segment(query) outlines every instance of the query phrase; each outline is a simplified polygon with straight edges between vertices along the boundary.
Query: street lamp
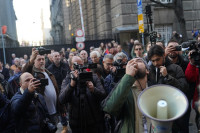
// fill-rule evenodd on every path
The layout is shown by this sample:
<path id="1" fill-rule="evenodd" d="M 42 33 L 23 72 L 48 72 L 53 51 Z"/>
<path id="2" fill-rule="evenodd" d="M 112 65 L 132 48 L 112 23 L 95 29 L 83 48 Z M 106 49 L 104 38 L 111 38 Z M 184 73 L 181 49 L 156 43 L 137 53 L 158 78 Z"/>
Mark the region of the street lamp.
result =
<path id="1" fill-rule="evenodd" d="M 0 26 L 1 27 L 1 31 L 2 41 L 3 47 L 4 61 L 4 65 L 6 65 L 6 59 L 5 50 L 4 41 L 4 37 L 3 37 L 6 32 L 7 28 L 7 26 L 3 25 L 4 26 Z"/>

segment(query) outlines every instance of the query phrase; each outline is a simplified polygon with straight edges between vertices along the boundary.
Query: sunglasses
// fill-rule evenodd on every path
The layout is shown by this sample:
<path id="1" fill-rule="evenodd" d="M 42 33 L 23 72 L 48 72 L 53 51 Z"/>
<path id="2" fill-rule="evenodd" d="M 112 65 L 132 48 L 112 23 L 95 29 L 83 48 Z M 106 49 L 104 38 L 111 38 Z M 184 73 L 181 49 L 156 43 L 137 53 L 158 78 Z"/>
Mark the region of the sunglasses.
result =
<path id="1" fill-rule="evenodd" d="M 138 48 L 134 50 L 136 50 L 139 51 L 137 50 L 141 51 L 143 49 L 141 48 Z"/>

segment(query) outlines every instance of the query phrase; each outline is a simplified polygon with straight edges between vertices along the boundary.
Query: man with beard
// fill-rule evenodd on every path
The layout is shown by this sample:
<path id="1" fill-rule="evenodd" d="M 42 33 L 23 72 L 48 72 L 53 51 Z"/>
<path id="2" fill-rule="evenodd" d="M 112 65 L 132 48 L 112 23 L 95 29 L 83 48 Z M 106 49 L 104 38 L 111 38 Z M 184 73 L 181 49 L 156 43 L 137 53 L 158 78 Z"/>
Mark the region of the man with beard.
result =
<path id="1" fill-rule="evenodd" d="M 176 64 L 180 66 L 183 70 L 185 73 L 185 71 L 187 67 L 187 65 L 189 62 L 183 59 L 182 55 L 179 53 L 181 52 L 176 50 L 176 46 L 179 46 L 178 42 L 174 40 L 170 40 L 168 43 L 168 45 L 165 50 L 165 56 L 174 64 Z"/>
<path id="2" fill-rule="evenodd" d="M 59 89 L 55 78 L 53 74 L 51 73 L 46 69 L 45 68 L 45 56 L 43 55 L 39 55 L 39 51 L 34 48 L 32 50 L 32 54 L 29 61 L 26 64 L 23 68 L 22 72 L 27 72 L 32 73 L 33 77 L 37 79 L 44 79 L 45 81 L 48 80 L 48 84 L 46 86 L 46 84 L 37 89 L 37 93 L 38 92 L 43 95 L 47 106 L 48 112 L 50 116 L 50 122 L 57 126 L 58 120 L 58 116 L 57 116 L 60 112 L 63 116 L 65 113 L 64 106 L 61 106 L 61 105 L 58 99 Z"/>
<path id="3" fill-rule="evenodd" d="M 158 45 L 154 45 L 156 46 L 151 47 L 148 53 L 148 59 L 152 61 L 152 65 L 150 67 L 150 72 L 148 79 L 151 85 L 160 84 L 165 84 L 173 86 L 179 89 L 183 92 L 184 92 L 187 97 L 188 95 L 188 88 L 189 88 L 186 80 L 185 77 L 184 73 L 182 69 L 179 65 L 171 63 L 171 62 L 167 56 L 165 59 L 165 53 L 162 47 Z M 177 131 L 179 131 L 182 133 L 189 133 L 188 125 L 189 121 L 189 118 L 188 120 L 184 119 L 184 121 L 180 118 L 174 122 L 173 129 L 173 133 Z M 171 58 L 172 57 L 176 54 L 172 53 L 174 54 L 170 54 Z"/>
<path id="4" fill-rule="evenodd" d="M 137 133 L 148 132 L 149 126 L 149 122 L 145 121 L 143 124 L 142 120 L 147 120 L 146 116 L 145 118 L 139 110 L 137 104 L 137 100 L 138 96 L 147 86 L 147 82 L 148 66 L 145 61 L 141 58 L 135 58 L 128 62 L 128 63 L 126 67 L 126 73 L 121 80 L 118 85 L 114 88 L 110 94 L 102 103 L 103 110 L 108 113 L 112 115 L 116 116 L 119 121 L 118 123 L 122 122 L 120 126 L 121 127 L 118 131 L 118 132 L 127 133 Z"/>

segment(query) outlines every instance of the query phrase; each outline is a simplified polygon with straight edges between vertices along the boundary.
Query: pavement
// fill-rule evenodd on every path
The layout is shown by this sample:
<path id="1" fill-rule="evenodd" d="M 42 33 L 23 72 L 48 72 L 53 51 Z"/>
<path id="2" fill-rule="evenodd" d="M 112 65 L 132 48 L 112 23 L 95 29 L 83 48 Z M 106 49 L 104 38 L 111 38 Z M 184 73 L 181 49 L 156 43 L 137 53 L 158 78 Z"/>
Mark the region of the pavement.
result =
<path id="1" fill-rule="evenodd" d="M 189 130 L 189 133 L 198 133 L 198 132 L 195 122 L 195 116 L 196 114 L 194 110 L 192 108 L 190 118 Z M 62 127 L 61 123 L 58 123 L 58 129 L 56 133 L 61 133 L 62 129 Z M 68 133 L 72 133 L 72 130 L 71 132 L 70 127 L 68 127 L 69 131 L 68 129 Z"/>

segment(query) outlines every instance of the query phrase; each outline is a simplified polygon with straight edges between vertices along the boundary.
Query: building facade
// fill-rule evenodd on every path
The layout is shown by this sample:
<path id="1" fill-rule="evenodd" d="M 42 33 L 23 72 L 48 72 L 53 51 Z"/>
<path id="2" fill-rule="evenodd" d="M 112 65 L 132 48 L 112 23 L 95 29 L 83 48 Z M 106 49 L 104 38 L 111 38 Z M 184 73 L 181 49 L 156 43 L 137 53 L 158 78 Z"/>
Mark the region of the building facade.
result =
<path id="1" fill-rule="evenodd" d="M 138 21 L 137 0 L 102 0 L 98 1 L 94 0 L 82 0 L 82 8 L 84 24 L 85 34 L 86 40 L 98 40 L 112 38 L 116 40 L 122 44 L 124 44 L 132 38 L 141 40 L 141 35 L 138 30 Z M 52 25 L 57 25 L 53 27 L 54 34 L 55 38 L 61 37 L 60 41 L 64 40 L 70 40 L 74 39 L 74 36 L 77 29 L 81 29 L 81 20 L 79 4 L 79 0 L 51 0 L 56 2 L 50 6 L 54 7 L 54 10 L 55 11 L 51 10 L 52 16 L 57 19 L 52 19 Z M 147 32 L 147 20 L 145 14 L 145 7 L 148 3 L 152 5 L 152 16 L 153 22 L 152 26 L 154 30 L 161 34 L 166 43 L 170 39 L 172 35 L 172 31 L 177 31 L 180 35 L 180 27 L 176 17 L 173 9 L 165 8 L 167 7 L 157 6 L 149 0 L 142 0 L 143 4 L 144 26 L 145 32 Z M 200 0 L 182 0 L 184 12 L 184 16 L 186 23 L 186 27 L 188 39 L 192 39 L 191 33 L 194 27 L 200 30 Z M 165 2 L 172 2 L 172 0 L 161 0 Z M 60 3 L 57 7 L 55 3 L 61 1 Z M 61 19 L 62 23 L 59 23 Z"/>
<path id="2" fill-rule="evenodd" d="M 17 20 L 13 6 L 13 0 L 0 0 L 0 6 L 1 4 L 0 13 L 0 27 L 4 25 L 8 26 L 7 27 L 7 33 L 3 35 L 4 39 L 5 47 L 18 47 L 19 45 L 17 36 L 16 25 L 16 20 Z M 2 39 L 0 39 L 1 40 L 0 43 L 0 47 L 2 47 Z"/>

